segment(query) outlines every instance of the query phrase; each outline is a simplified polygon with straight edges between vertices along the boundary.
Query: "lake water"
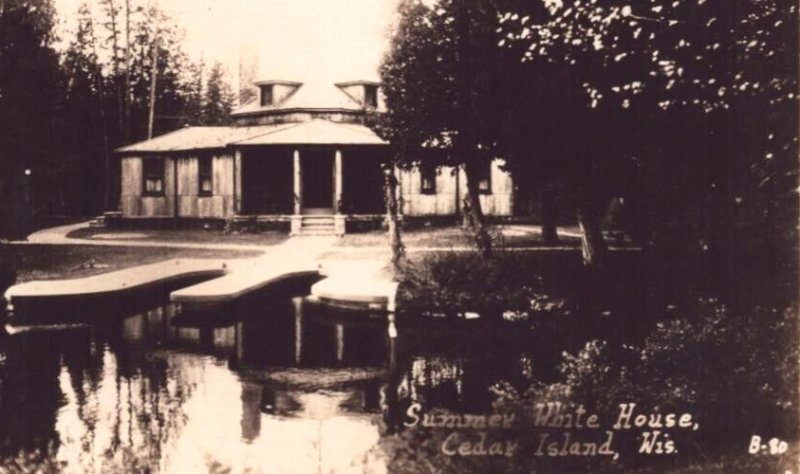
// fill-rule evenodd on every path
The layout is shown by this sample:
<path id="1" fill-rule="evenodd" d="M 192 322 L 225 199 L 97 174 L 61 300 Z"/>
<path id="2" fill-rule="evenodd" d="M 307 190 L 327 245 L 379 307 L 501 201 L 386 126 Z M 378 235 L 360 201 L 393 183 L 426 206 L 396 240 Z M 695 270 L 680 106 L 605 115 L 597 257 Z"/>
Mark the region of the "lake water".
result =
<path id="1" fill-rule="evenodd" d="M 343 312 L 320 306 L 304 298 L 284 296 L 259 299 L 230 310 L 180 315 L 174 306 L 154 302 L 150 310 L 127 315 L 121 308 L 87 319 L 86 327 L 11 335 L 0 341 L 0 453 L 3 458 L 55 466 L 66 472 L 148 471 L 153 472 L 387 472 L 386 459 L 378 443 L 389 427 L 397 426 L 410 402 L 468 412 L 487 411 L 491 404 L 488 387 L 500 380 L 523 382 L 532 375 L 547 377 L 547 367 L 554 367 L 559 351 L 549 350 L 509 324 L 498 330 L 482 328 L 484 321 L 398 323 L 398 337 L 390 339 L 386 315 Z"/>

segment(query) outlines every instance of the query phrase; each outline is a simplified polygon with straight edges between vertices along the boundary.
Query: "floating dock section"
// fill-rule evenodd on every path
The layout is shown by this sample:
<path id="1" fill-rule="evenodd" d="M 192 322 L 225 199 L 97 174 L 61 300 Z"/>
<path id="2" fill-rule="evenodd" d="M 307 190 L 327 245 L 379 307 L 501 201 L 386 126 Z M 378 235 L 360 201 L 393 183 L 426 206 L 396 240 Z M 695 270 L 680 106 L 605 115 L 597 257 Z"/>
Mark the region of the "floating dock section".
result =
<path id="1" fill-rule="evenodd" d="M 327 265 L 321 272 L 328 277 L 311 286 L 311 296 L 321 303 L 345 309 L 362 310 L 376 310 L 390 312 L 395 312 L 398 283 L 393 281 L 383 271 L 381 263 L 369 262 L 334 262 Z"/>

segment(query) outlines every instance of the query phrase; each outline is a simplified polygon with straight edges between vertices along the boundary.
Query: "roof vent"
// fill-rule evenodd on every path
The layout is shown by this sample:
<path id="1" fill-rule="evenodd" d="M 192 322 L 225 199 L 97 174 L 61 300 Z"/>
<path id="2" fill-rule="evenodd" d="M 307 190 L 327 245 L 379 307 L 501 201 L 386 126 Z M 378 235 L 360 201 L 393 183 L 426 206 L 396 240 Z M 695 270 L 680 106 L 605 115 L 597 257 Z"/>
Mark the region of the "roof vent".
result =
<path id="1" fill-rule="evenodd" d="M 274 80 L 256 82 L 255 85 L 259 88 L 260 94 L 260 99 L 259 103 L 261 107 L 268 107 L 280 105 L 284 101 L 298 89 L 303 84 L 298 82 Z"/>

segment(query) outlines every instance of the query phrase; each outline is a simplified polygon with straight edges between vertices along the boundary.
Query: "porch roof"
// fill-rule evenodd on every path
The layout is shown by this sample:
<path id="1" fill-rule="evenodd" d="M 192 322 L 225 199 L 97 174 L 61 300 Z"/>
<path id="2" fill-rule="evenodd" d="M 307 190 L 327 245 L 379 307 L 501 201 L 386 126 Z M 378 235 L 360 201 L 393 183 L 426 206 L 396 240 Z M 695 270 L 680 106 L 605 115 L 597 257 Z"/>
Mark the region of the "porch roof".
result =
<path id="1" fill-rule="evenodd" d="M 233 142 L 232 145 L 323 145 L 327 144 L 334 145 L 384 145 L 388 144 L 367 127 L 359 124 L 342 123 L 319 119 L 292 124 L 270 130 L 260 135 Z"/>
<path id="2" fill-rule="evenodd" d="M 245 127 L 188 127 L 173 131 L 149 140 L 143 141 L 119 148 L 115 151 L 120 153 L 186 151 L 204 149 L 224 148 L 230 143 L 286 127 L 286 125 L 276 125 Z"/>
<path id="3" fill-rule="evenodd" d="M 234 145 L 318 145 L 322 144 L 341 145 L 387 145 L 375 133 L 363 125 L 339 123 L 318 119 L 305 122 L 245 127 L 188 127 L 165 134 L 155 138 L 119 148 L 115 151 L 119 153 L 153 153 L 225 148 Z"/>

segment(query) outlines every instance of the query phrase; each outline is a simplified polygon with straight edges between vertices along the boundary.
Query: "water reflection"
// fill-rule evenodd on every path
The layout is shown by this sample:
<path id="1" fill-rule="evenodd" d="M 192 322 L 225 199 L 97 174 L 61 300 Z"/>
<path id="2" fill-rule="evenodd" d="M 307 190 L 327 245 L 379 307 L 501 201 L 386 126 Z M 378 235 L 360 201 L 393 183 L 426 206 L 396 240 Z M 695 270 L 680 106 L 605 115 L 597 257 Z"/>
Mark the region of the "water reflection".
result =
<path id="1" fill-rule="evenodd" d="M 500 333 L 430 326 L 401 325 L 398 339 L 388 338 L 385 317 L 340 313 L 300 298 L 284 297 L 260 301 L 227 311 L 180 315 L 172 305 L 160 306 L 131 316 L 94 318 L 88 328 L 65 331 L 17 334 L 0 342 L 4 361 L 0 367 L 0 457 L 9 458 L 24 452 L 41 452 L 67 472 L 110 472 L 123 471 L 202 472 L 221 468 L 235 472 L 383 472 L 387 469 L 378 444 L 382 426 L 398 429 L 407 406 L 413 402 L 472 412 L 487 410 L 491 404 L 488 387 L 499 380 L 523 380 L 537 358 Z"/>

